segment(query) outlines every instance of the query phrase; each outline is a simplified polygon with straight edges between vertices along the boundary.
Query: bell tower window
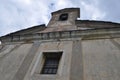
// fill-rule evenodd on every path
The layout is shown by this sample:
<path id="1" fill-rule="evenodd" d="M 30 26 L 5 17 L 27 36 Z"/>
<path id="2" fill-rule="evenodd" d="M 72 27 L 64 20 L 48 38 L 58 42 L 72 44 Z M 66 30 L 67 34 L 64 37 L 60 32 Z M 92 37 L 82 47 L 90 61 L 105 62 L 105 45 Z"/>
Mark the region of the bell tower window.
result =
<path id="1" fill-rule="evenodd" d="M 63 13 L 65 14 L 61 14 L 59 18 L 60 21 L 64 21 L 68 19 L 68 13 Z"/>

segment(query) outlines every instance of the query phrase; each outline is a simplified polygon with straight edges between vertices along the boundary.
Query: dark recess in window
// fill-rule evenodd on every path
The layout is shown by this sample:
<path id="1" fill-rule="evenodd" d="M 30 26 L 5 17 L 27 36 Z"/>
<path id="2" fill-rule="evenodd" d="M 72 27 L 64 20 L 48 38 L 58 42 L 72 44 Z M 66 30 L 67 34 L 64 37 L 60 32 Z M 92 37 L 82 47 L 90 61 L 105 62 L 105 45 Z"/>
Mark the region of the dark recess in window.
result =
<path id="1" fill-rule="evenodd" d="M 68 13 L 63 13 L 65 14 L 61 14 L 59 18 L 60 21 L 64 21 L 68 19 Z"/>
<path id="2" fill-rule="evenodd" d="M 63 52 L 47 52 L 43 53 L 45 61 L 44 62 L 43 67 L 41 73 L 42 74 L 56 74 L 58 69 L 59 63 L 62 53 Z"/>

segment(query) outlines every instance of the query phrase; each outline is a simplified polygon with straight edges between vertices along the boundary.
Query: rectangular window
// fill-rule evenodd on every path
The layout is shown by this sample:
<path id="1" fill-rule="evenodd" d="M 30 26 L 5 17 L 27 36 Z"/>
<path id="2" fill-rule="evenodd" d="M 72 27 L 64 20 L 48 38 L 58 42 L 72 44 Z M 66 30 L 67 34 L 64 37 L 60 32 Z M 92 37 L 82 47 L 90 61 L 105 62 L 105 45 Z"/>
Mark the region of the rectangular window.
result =
<path id="1" fill-rule="evenodd" d="M 43 67 L 41 73 L 42 74 L 56 74 L 58 69 L 59 64 L 62 53 L 63 52 L 47 52 L 43 53 L 45 61 L 44 62 Z"/>

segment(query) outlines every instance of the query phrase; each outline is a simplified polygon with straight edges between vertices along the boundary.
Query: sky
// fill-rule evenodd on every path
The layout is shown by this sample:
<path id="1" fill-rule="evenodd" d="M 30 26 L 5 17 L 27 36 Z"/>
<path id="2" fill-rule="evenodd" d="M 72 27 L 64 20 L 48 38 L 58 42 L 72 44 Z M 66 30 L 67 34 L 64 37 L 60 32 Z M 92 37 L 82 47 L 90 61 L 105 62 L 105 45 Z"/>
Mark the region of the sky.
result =
<path id="1" fill-rule="evenodd" d="M 6 34 L 17 31 L 23 29 L 31 27 L 36 25 L 45 24 L 47 25 L 51 17 L 51 12 L 52 12 L 56 11 L 60 9 L 67 8 L 75 7 L 80 8 L 80 19 L 83 20 L 95 20 L 108 21 L 120 23 L 120 4 L 119 6 L 120 0 L 0 0 L 0 36 L 6 35 Z"/>

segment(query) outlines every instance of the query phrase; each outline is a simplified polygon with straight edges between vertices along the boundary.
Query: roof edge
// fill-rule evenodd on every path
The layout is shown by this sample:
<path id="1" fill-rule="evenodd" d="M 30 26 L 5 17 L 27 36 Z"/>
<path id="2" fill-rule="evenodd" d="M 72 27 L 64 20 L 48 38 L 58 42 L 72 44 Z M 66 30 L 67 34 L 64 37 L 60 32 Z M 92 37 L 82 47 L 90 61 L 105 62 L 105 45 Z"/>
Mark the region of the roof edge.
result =
<path id="1" fill-rule="evenodd" d="M 76 7 L 77 8 L 73 7 L 71 8 L 66 8 L 55 11 L 51 13 L 52 15 L 58 13 L 66 12 L 77 11 L 78 13 L 78 17 L 80 17 L 80 8 Z"/>
<path id="2" fill-rule="evenodd" d="M 33 30 L 36 29 L 41 28 L 41 30 L 45 29 L 46 27 L 46 25 L 44 24 L 40 24 L 42 25 L 38 25 L 24 29 L 19 30 L 5 35 L 1 36 L 0 38 L 10 36 L 15 35 L 24 34 L 22 33 L 29 30 Z"/>
<path id="3" fill-rule="evenodd" d="M 107 21 L 103 21 L 89 20 L 76 20 L 75 23 L 77 27 L 90 28 L 111 28 L 120 27 L 120 23 Z"/>

